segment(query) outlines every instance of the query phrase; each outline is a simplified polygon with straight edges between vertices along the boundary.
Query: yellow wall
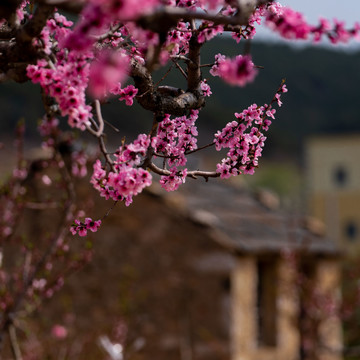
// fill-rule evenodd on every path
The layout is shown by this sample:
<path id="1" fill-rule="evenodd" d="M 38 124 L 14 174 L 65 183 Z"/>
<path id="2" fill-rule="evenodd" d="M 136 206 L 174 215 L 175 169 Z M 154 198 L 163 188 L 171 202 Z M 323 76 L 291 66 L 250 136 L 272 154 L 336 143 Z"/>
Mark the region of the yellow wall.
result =
<path id="1" fill-rule="evenodd" d="M 308 196 L 309 200 L 309 210 L 310 214 L 324 222 L 327 230 L 327 235 L 335 241 L 350 253 L 360 250 L 360 134 L 345 136 L 329 136 L 310 139 L 306 144 Z M 349 236 L 347 229 L 351 222 L 356 229 L 354 237 Z M 342 180 L 339 172 L 343 174 Z"/>
<path id="2" fill-rule="evenodd" d="M 298 360 L 300 348 L 300 334 L 299 330 L 300 314 L 300 296 L 298 286 L 299 275 L 291 264 L 286 260 L 280 257 L 273 261 L 276 271 L 276 277 L 273 285 L 276 289 L 277 296 L 275 309 L 277 322 L 276 331 L 277 342 L 276 346 L 263 346 L 258 343 L 258 325 L 257 318 L 258 314 L 257 303 L 258 280 L 257 265 L 258 258 L 249 255 L 238 257 L 236 266 L 232 274 L 232 360 Z M 317 355 L 319 360 L 341 360 L 342 340 L 341 322 L 334 312 L 326 315 L 320 320 L 318 331 L 319 340 L 325 348 L 317 346 Z M 339 264 L 336 259 L 314 258 L 313 263 L 315 270 L 314 286 L 318 295 L 324 295 L 336 298 L 336 305 L 340 299 L 339 284 L 340 275 Z"/>

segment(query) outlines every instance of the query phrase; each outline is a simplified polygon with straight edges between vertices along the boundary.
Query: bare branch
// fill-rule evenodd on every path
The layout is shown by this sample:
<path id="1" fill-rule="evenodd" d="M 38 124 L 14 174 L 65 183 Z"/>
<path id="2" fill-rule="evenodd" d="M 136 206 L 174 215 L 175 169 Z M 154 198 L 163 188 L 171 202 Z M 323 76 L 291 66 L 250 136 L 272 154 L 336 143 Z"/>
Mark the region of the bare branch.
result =
<path id="1" fill-rule="evenodd" d="M 76 14 L 80 13 L 84 6 L 84 2 L 71 0 L 38 0 L 38 3 L 43 4 L 50 5 L 62 10 L 72 13 Z"/>
<path id="2" fill-rule="evenodd" d="M 211 142 L 213 143 L 210 143 L 201 147 L 198 148 L 190 151 L 186 151 L 185 154 L 186 155 L 188 155 L 202 150 L 206 148 L 211 147 L 215 145 L 215 142 Z"/>
<path id="3" fill-rule="evenodd" d="M 195 179 L 198 177 L 202 177 L 206 179 L 204 180 L 208 180 L 208 178 L 216 178 L 220 176 L 220 174 L 216 172 L 193 170 L 195 171 L 190 171 L 187 173 L 187 177 L 190 177 Z M 171 174 L 169 170 L 159 168 L 159 167 L 154 164 L 155 163 L 149 162 L 151 163 L 147 164 L 148 168 L 158 175 L 168 176 Z"/>
<path id="4" fill-rule="evenodd" d="M 193 33 L 191 38 L 189 42 L 189 54 L 188 56 L 190 61 L 187 66 L 188 72 L 188 76 L 187 80 L 188 90 L 191 91 L 198 91 L 200 86 L 201 79 L 200 60 L 200 51 L 202 44 L 198 42 L 196 33 Z"/>
<path id="5" fill-rule="evenodd" d="M 11 23 L 12 22 L 11 19 L 13 17 L 16 10 L 20 5 L 22 1 L 20 0 L 3 0 L 1 1 L 0 10 L 0 17 L 1 19 L 5 19 L 9 22 Z"/>
<path id="6" fill-rule="evenodd" d="M 103 154 L 107 163 L 108 163 L 112 171 L 115 172 L 114 163 L 109 154 L 106 148 L 105 141 L 104 143 L 104 138 L 103 136 L 99 136 L 98 138 L 100 150 Z"/>
<path id="7" fill-rule="evenodd" d="M 97 98 L 95 101 L 95 109 L 98 121 L 98 126 L 97 130 L 93 130 L 90 126 L 87 126 L 87 130 L 93 135 L 99 138 L 99 137 L 103 135 L 104 129 L 104 121 L 102 116 L 101 109 L 100 101 Z"/>
<path id="8" fill-rule="evenodd" d="M 181 55 L 173 55 L 169 57 L 173 60 L 182 60 L 187 63 L 190 61 L 191 61 L 188 57 Z"/>
<path id="9" fill-rule="evenodd" d="M 176 26 L 179 20 L 190 22 L 193 20 L 204 20 L 212 22 L 215 24 L 232 25 L 246 25 L 248 22 L 248 12 L 239 11 L 235 16 L 230 17 L 221 15 L 214 13 L 209 13 L 196 11 L 192 11 L 182 8 L 176 8 L 165 6 L 150 14 L 141 17 L 136 21 L 142 27 L 158 33 Z"/>
<path id="10" fill-rule="evenodd" d="M 54 11 L 54 6 L 46 5 L 41 3 L 36 9 L 31 19 L 23 26 L 20 29 L 16 35 L 16 39 L 17 43 L 31 43 L 32 39 L 40 35 L 42 30 L 46 24 L 47 19 L 51 16 Z"/>
<path id="11" fill-rule="evenodd" d="M 188 76 L 187 75 L 182 68 L 177 62 L 178 61 L 173 60 L 177 68 L 185 78 L 186 79 L 188 79 Z"/>

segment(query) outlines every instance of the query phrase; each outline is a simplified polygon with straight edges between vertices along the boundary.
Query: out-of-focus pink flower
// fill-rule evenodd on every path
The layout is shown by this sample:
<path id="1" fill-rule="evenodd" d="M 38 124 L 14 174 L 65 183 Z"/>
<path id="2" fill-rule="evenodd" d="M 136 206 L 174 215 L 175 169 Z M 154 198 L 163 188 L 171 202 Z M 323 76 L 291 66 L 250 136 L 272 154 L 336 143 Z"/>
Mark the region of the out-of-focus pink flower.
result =
<path id="1" fill-rule="evenodd" d="M 219 62 L 218 67 L 218 74 L 223 80 L 232 85 L 244 86 L 248 83 L 253 81 L 258 71 L 254 68 L 254 64 L 251 59 L 250 55 L 241 56 L 243 55 L 239 55 L 232 59 L 225 59 Z"/>
<path id="2" fill-rule="evenodd" d="M 67 329 L 64 326 L 57 324 L 52 327 L 51 332 L 52 336 L 58 339 L 63 339 L 67 337 L 68 333 Z"/>
<path id="3" fill-rule="evenodd" d="M 45 174 L 45 175 L 42 176 L 42 183 L 43 181 L 44 185 L 48 185 L 47 186 L 51 184 L 52 182 L 52 181 L 49 176 Z"/>
<path id="4" fill-rule="evenodd" d="M 126 79 L 129 65 L 129 58 L 124 51 L 110 52 L 112 51 L 102 51 L 96 59 L 91 64 L 89 78 L 89 89 L 94 98 L 104 98 L 117 83 Z"/>

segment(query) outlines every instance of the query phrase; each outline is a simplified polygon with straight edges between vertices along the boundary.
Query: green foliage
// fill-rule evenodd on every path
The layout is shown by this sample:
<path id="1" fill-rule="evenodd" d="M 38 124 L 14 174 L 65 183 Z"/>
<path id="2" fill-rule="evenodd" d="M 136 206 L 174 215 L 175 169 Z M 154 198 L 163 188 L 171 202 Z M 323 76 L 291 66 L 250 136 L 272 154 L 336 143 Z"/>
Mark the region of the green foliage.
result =
<path id="1" fill-rule="evenodd" d="M 291 197 L 298 194 L 302 185 L 300 170 L 297 166 L 286 163 L 266 162 L 265 160 L 256 171 L 256 176 L 246 178 L 246 180 L 252 188 L 256 189 L 259 188 L 267 188 L 273 191 L 281 197 Z"/>

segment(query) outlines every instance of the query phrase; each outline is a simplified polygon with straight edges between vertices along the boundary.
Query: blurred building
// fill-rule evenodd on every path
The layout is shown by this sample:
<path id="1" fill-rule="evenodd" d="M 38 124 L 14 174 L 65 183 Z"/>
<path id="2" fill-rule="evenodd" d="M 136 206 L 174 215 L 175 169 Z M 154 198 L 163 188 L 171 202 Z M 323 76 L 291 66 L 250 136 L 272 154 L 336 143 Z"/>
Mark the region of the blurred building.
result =
<path id="1" fill-rule="evenodd" d="M 100 360 L 104 354 L 96 341 L 100 338 L 107 344 L 120 344 L 124 346 L 125 358 L 129 360 L 336 360 L 342 359 L 342 338 L 341 323 L 338 314 L 340 277 L 338 248 L 334 242 L 322 237 L 306 220 L 279 211 L 277 198 L 267 192 L 251 193 L 245 188 L 232 186 L 225 181 L 211 179 L 207 182 L 190 179 L 179 191 L 168 193 L 153 187 L 136 197 L 132 206 L 117 205 L 106 219 L 98 232 L 89 236 L 93 241 L 94 259 L 80 272 L 67 280 L 63 289 L 42 310 L 33 323 L 37 334 L 43 333 L 40 343 L 44 347 L 49 337 L 45 331 L 57 321 L 68 327 L 68 358 L 75 359 Z M 38 251 L 51 232 L 61 209 L 37 209 L 29 209 L 25 216 L 25 234 L 35 242 Z M 36 175 L 27 181 L 33 191 L 27 193 L 33 203 L 54 198 L 54 190 L 61 200 L 61 193 L 55 185 L 43 186 L 41 168 Z M 79 200 L 85 206 L 92 198 L 94 218 L 106 214 L 112 204 L 103 200 L 83 182 L 78 187 Z M 78 240 L 85 242 L 90 240 L 71 237 L 69 242 L 70 248 Z"/>
<path id="2" fill-rule="evenodd" d="M 357 254 L 360 249 L 360 134 L 343 135 L 315 137 L 308 140 L 306 147 L 307 178 L 309 202 L 309 210 L 312 215 L 322 221 L 325 225 L 327 235 L 332 238 L 337 240 L 340 246 L 349 254 Z"/>
<path id="3" fill-rule="evenodd" d="M 58 308 L 57 312 L 72 311 L 76 316 L 76 334 L 82 334 L 92 328 L 93 336 L 109 333 L 109 324 L 119 317 L 126 324 L 127 332 L 125 355 L 128 359 L 219 360 L 287 360 L 308 359 L 341 360 L 342 335 L 340 321 L 336 315 L 336 305 L 339 299 L 339 279 L 338 252 L 333 243 L 308 231 L 302 220 L 275 210 L 277 200 L 265 192 L 254 196 L 245 190 L 226 185 L 222 182 L 197 180 L 185 185 L 181 191 L 165 194 L 163 190 L 146 192 L 138 196 L 129 208 L 121 207 L 115 210 L 94 238 L 95 254 L 93 262 L 64 289 L 68 308 Z M 96 211 L 105 212 L 106 206 L 100 201 Z M 64 302 L 58 300 L 56 307 Z M 95 341 L 88 348 L 94 347 Z"/>

